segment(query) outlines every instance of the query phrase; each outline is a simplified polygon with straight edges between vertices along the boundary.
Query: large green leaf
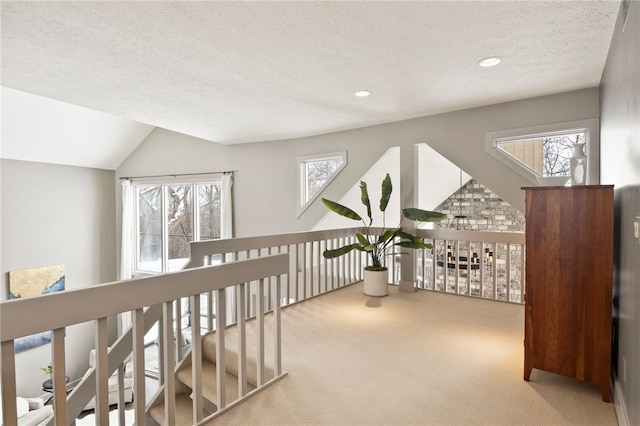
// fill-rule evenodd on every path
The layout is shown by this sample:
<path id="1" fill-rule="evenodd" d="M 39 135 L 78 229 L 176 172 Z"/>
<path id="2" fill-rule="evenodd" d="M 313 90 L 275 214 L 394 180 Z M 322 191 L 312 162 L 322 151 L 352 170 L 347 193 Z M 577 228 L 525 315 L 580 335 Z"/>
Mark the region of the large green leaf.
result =
<path id="1" fill-rule="evenodd" d="M 397 234 L 397 236 L 403 239 L 415 241 L 422 241 L 422 238 L 415 236 L 406 232 L 401 229 L 399 229 L 396 234 Z"/>
<path id="2" fill-rule="evenodd" d="M 376 244 L 380 245 L 392 238 L 393 238 L 395 233 L 396 233 L 396 229 L 389 229 L 379 236 L 379 237 Z"/>
<path id="3" fill-rule="evenodd" d="M 414 240 L 408 241 L 401 241 L 395 244 L 396 245 L 402 247 L 416 249 L 430 249 L 433 247 L 431 243 L 425 243 L 422 241 L 412 241 Z"/>
<path id="4" fill-rule="evenodd" d="M 361 200 L 362 204 L 366 206 L 367 210 L 367 214 L 370 220 L 369 225 L 370 226 L 371 225 L 373 221 L 369 197 L 366 182 L 362 181 L 360 182 L 361 196 Z"/>
<path id="5" fill-rule="evenodd" d="M 342 216 L 355 220 L 362 220 L 362 218 L 354 211 L 349 208 L 342 205 L 338 203 L 322 198 L 323 204 L 330 210 Z"/>
<path id="6" fill-rule="evenodd" d="M 356 233 L 356 236 L 358 240 L 362 246 L 367 246 L 371 244 L 369 240 L 361 233 Z"/>
<path id="7" fill-rule="evenodd" d="M 404 208 L 403 211 L 403 216 L 411 220 L 425 222 L 433 222 L 440 221 L 447 218 L 447 215 L 439 212 L 429 211 L 424 210 L 415 208 Z"/>
<path id="8" fill-rule="evenodd" d="M 323 252 L 323 256 L 328 259 L 335 258 L 348 253 L 355 249 L 362 250 L 361 244 L 356 243 L 352 243 L 354 244 L 344 246 L 336 249 L 330 250 L 326 250 Z"/>
<path id="9" fill-rule="evenodd" d="M 380 202 L 380 211 L 383 212 L 385 211 L 389 202 L 392 191 L 392 185 L 390 176 L 391 175 L 387 174 L 382 183 L 382 194 Z"/>
<path id="10" fill-rule="evenodd" d="M 416 249 L 432 248 L 432 244 L 425 243 L 423 239 L 403 231 L 403 227 L 399 227 L 384 230 L 374 241 L 371 236 L 360 233 L 356 234 L 358 242 L 335 249 L 323 251 L 323 257 L 328 258 L 336 258 L 355 250 L 367 252 L 374 266 L 381 266 L 381 262 L 390 246 L 394 245 L 407 248 Z M 447 215 L 437 212 L 413 208 L 402 209 L 404 218 L 417 221 L 433 222 L 445 219 Z M 355 220 L 363 220 L 359 214 L 349 208 L 337 203 L 323 198 L 322 201 L 329 210 L 342 216 Z M 389 203 L 393 188 L 390 176 L 387 173 L 382 183 L 382 195 L 380 201 L 380 211 L 384 213 Z M 369 218 L 369 224 L 364 223 L 367 230 L 373 223 L 370 200 L 366 181 L 361 180 L 360 184 L 362 204 L 367 208 L 367 214 Z M 395 242 L 397 236 L 401 241 Z"/>

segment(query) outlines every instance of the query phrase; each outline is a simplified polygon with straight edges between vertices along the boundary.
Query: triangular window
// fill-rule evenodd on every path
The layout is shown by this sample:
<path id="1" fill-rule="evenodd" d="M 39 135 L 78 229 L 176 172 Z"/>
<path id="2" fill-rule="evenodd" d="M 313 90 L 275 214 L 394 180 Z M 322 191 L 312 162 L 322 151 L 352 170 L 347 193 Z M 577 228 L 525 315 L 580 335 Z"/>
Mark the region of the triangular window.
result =
<path id="1" fill-rule="evenodd" d="M 346 151 L 332 153 L 298 158 L 299 182 L 299 215 L 317 198 L 322 191 L 337 175 L 347 164 L 347 158 Z"/>

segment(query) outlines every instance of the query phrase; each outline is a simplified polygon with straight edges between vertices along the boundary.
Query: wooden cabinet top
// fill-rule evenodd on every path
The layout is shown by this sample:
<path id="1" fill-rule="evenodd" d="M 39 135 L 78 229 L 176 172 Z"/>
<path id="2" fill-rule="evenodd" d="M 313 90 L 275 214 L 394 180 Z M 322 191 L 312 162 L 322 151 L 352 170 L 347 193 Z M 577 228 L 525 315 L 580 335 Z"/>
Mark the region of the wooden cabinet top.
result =
<path id="1" fill-rule="evenodd" d="M 521 187 L 521 189 L 526 190 L 547 190 L 551 189 L 560 190 L 571 190 L 582 189 L 605 188 L 613 188 L 615 185 L 578 185 L 574 186 L 541 186 L 525 187 Z"/>

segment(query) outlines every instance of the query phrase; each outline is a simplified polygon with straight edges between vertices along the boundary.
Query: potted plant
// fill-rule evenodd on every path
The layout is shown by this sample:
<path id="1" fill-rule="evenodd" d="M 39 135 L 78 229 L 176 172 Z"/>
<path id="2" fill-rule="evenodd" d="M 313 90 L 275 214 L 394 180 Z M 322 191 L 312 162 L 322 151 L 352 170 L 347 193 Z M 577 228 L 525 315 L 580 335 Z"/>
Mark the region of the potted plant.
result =
<path id="1" fill-rule="evenodd" d="M 47 380 L 44 381 L 42 385 L 43 389 L 44 390 L 48 392 L 48 391 L 52 391 L 53 386 L 52 382 L 52 378 L 53 368 L 51 362 L 45 367 L 39 369 L 42 371 L 47 375 Z"/>
<path id="2" fill-rule="evenodd" d="M 52 365 L 50 362 L 46 367 L 42 368 L 40 368 L 50 379 L 53 371 Z"/>
<path id="3" fill-rule="evenodd" d="M 369 219 L 368 223 L 355 211 L 338 203 L 322 198 L 322 202 L 329 210 L 347 218 L 360 221 L 364 224 L 365 233 L 356 233 L 357 242 L 335 249 L 323 251 L 323 256 L 328 259 L 335 258 L 355 250 L 366 252 L 370 260 L 370 264 L 364 267 L 364 293 L 371 296 L 384 296 L 388 294 L 387 271 L 385 264 L 385 258 L 389 249 L 395 246 L 414 249 L 432 248 L 431 243 L 425 243 L 423 239 L 404 231 L 400 224 L 393 228 L 385 228 L 385 213 L 392 191 L 391 177 L 387 174 L 382 183 L 382 195 L 380 201 L 379 208 L 383 216 L 383 227 L 379 234 L 372 234 L 371 229 L 373 221 L 366 181 L 360 181 L 361 201 L 366 208 Z M 435 222 L 447 218 L 446 214 L 414 208 L 403 208 L 402 215 L 407 219 L 424 222 Z"/>

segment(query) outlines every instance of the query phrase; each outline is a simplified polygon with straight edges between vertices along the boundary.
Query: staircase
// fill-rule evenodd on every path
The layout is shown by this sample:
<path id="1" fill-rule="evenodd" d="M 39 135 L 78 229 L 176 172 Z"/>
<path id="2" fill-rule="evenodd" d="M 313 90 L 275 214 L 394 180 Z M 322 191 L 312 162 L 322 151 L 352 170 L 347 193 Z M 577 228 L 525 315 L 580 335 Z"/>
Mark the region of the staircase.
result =
<path id="1" fill-rule="evenodd" d="M 255 318 L 245 322 L 244 339 L 240 339 L 241 333 L 237 324 L 227 327 L 224 334 L 225 347 L 224 354 L 225 379 L 224 406 L 229 406 L 267 382 L 275 378 L 273 365 L 274 339 L 263 337 L 264 345 L 258 345 L 260 325 Z M 201 376 L 204 417 L 217 412 L 218 393 L 217 388 L 217 338 L 215 331 L 201 337 L 202 346 L 201 357 L 202 361 Z M 196 424 L 193 415 L 193 402 L 191 398 L 194 388 L 193 378 L 192 347 L 187 352 L 178 366 L 175 373 L 176 385 L 175 414 L 176 424 Z M 149 411 L 150 416 L 161 425 L 165 424 L 165 403 L 160 399 Z M 263 324 L 264 334 L 268 334 L 272 331 L 273 315 L 265 315 Z M 264 367 L 260 367 L 258 360 L 261 356 L 264 360 Z M 240 351 L 245 351 L 245 357 L 239 356 Z M 258 351 L 259 346 L 264 350 Z M 241 348 L 240 341 L 244 342 Z"/>
<path id="2" fill-rule="evenodd" d="M 54 417 L 48 424 L 72 424 L 91 398 L 96 398 L 96 421 L 107 425 L 109 416 L 108 379 L 130 361 L 133 365 L 134 393 L 132 406 L 135 424 L 199 425 L 234 407 L 288 374 L 282 370 L 280 316 L 280 308 L 362 280 L 363 257 L 357 252 L 335 261 L 323 261 L 321 255 L 324 248 L 355 242 L 354 233 L 362 228 L 354 228 L 191 243 L 191 260 L 182 271 L 84 287 L 76 290 L 0 302 L 0 407 L 5 424 L 17 424 L 17 406 L 11 403 L 17 396 L 15 339 L 47 331 L 52 331 L 51 358 L 53 367 Z M 66 328 L 81 323 L 93 323 L 95 340 L 96 366 L 68 393 L 66 386 L 66 345 L 71 343 Z M 160 386 L 156 395 L 147 395 L 145 375 L 145 334 L 157 324 Z M 189 299 L 189 313 L 198 312 L 202 315 L 189 315 L 189 325 L 194 331 L 191 347 L 186 354 L 172 342 L 179 341 L 179 331 L 184 299 Z M 113 343 L 109 337 L 108 322 L 123 314 L 130 316 L 130 325 Z M 25 322 L 23 312 L 56 312 L 55 316 L 35 315 Z M 117 406 L 120 418 L 125 418 L 125 403 Z M 214 257 L 222 258 L 224 263 L 213 265 Z M 234 300 L 227 301 L 226 293 L 235 293 Z M 203 328 L 209 332 L 203 336 L 199 333 Z M 214 329 L 224 329 L 225 333 L 216 333 Z M 197 305 L 206 298 L 206 305 Z"/>

